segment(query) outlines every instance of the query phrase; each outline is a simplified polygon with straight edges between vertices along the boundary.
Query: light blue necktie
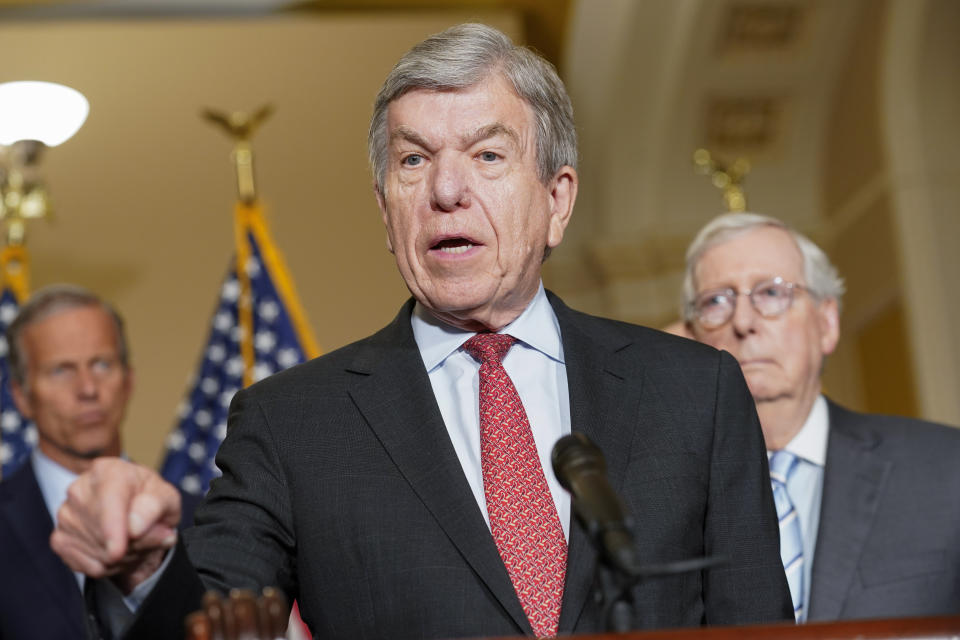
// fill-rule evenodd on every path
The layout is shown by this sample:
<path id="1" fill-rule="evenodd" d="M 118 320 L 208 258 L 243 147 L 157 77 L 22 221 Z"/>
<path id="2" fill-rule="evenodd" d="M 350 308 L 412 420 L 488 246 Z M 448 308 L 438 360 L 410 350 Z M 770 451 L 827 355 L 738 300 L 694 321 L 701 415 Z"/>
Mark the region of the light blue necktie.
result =
<path id="1" fill-rule="evenodd" d="M 773 453 L 769 462 L 774 500 L 779 521 L 781 558 L 791 593 L 796 621 L 801 622 L 805 619 L 803 595 L 804 587 L 804 565 L 802 535 L 798 514 L 789 496 L 786 484 L 791 473 L 798 463 L 798 458 L 788 451 L 780 450 Z"/>

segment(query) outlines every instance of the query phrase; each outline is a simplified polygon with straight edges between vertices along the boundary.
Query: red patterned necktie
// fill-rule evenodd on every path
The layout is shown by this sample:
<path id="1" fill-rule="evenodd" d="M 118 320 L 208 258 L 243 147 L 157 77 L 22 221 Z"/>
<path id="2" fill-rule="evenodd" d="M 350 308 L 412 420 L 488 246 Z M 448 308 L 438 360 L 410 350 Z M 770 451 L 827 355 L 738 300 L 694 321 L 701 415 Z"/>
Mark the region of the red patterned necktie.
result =
<path id="1" fill-rule="evenodd" d="M 492 534 L 520 601 L 537 637 L 554 637 L 557 632 L 565 575 L 567 548 L 558 514 L 545 477 L 527 416 L 515 387 L 502 364 L 502 359 L 516 340 L 511 335 L 482 333 L 474 336 L 464 344 L 464 349 L 481 363 L 479 374 L 479 408 L 481 443 L 481 462 L 486 502 Z"/>

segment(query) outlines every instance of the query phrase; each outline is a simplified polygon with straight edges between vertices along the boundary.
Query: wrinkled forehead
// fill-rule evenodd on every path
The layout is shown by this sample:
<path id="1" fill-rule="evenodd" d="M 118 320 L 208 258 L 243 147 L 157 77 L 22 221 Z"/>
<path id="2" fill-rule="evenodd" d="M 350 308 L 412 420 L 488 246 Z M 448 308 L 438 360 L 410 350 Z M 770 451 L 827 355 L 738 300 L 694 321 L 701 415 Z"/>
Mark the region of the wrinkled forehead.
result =
<path id="1" fill-rule="evenodd" d="M 694 285 L 697 291 L 723 287 L 746 289 L 766 279 L 779 277 L 791 282 L 806 284 L 804 271 L 803 256 L 797 244 L 786 230 L 775 227 L 762 227 L 743 230 L 720 238 L 707 246 L 698 259 L 693 270 Z"/>
<path id="2" fill-rule="evenodd" d="M 502 132 L 512 132 L 516 135 L 532 133 L 535 123 L 533 109 L 517 92 L 510 81 L 501 74 L 489 74 L 476 83 L 460 88 L 414 88 L 397 97 L 387 105 L 386 123 L 388 143 L 394 141 L 400 128 L 408 132 L 412 129 L 424 135 L 428 132 L 453 132 L 460 136 L 470 136 L 478 131 L 496 126 Z"/>

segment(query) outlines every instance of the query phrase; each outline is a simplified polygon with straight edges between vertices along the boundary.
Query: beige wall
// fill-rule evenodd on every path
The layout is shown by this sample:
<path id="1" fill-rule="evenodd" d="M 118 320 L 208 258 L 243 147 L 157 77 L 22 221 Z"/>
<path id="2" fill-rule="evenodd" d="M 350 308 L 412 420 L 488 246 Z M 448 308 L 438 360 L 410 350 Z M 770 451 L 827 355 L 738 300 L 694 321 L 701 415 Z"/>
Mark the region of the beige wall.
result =
<path id="1" fill-rule="evenodd" d="M 330 351 L 386 325 L 408 294 L 384 245 L 384 234 L 371 189 L 365 151 L 366 128 L 375 91 L 399 55 L 423 36 L 467 19 L 479 19 L 517 36 L 520 20 L 509 11 L 483 13 L 419 12 L 412 14 L 356 14 L 185 22 L 175 20 L 0 23 L 0 81 L 39 79 L 63 82 L 84 92 L 92 104 L 89 119 L 74 139 L 46 154 L 44 171 L 58 211 L 54 222 L 33 224 L 27 241 L 32 255 L 34 287 L 67 280 L 92 288 L 114 302 L 128 320 L 137 382 L 125 429 L 127 449 L 136 460 L 156 464 L 207 333 L 208 322 L 232 251 L 232 211 L 235 189 L 228 138 L 199 118 L 200 108 L 251 109 L 270 101 L 278 110 L 255 137 L 260 192 L 269 208 L 276 242 L 285 254 L 322 350 Z"/>
<path id="2" fill-rule="evenodd" d="M 951 0 L 892 0 L 866 3 L 840 83 L 828 127 L 824 177 L 825 246 L 848 282 L 840 346 L 824 374 L 828 392 L 842 402 L 867 411 L 920 416 L 953 424 L 960 423 L 960 403 L 957 399 L 958 343 L 951 310 L 956 301 L 958 223 L 955 150 L 958 144 L 957 107 L 960 103 L 960 83 L 945 60 L 954 59 L 960 50 L 953 37 L 960 13 Z"/>
<path id="3" fill-rule="evenodd" d="M 823 187 L 826 248 L 848 286 L 841 321 L 841 341 L 836 355 L 829 359 L 824 378 L 825 389 L 837 401 L 860 410 L 911 415 L 917 413 L 899 283 L 900 268 L 887 181 L 887 164 L 882 143 L 880 100 L 880 65 L 886 13 L 886 3 L 865 3 L 855 38 L 851 41 L 826 132 Z"/>

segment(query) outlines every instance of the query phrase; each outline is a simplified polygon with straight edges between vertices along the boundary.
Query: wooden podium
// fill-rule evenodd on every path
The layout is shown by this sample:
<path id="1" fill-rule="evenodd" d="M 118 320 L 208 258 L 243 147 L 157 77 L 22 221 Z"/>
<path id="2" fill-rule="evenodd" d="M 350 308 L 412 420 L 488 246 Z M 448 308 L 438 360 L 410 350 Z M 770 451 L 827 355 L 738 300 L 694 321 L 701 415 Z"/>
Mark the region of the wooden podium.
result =
<path id="1" fill-rule="evenodd" d="M 577 634 L 559 637 L 574 640 L 960 640 L 960 615 L 955 616 L 900 618 L 807 623 L 800 625 L 785 623 L 767 625 L 723 626 L 628 632 L 616 634 Z M 204 609 L 188 616 L 185 622 L 186 640 L 273 640 L 283 635 L 286 620 L 282 614 L 285 609 L 279 592 L 271 591 L 257 599 L 251 592 L 236 591 L 226 599 L 211 591 L 204 599 Z M 520 640 L 520 636 L 486 638 L 486 640 Z M 230 630 L 223 632 L 224 615 L 228 612 Z"/>
<path id="2" fill-rule="evenodd" d="M 960 640 L 960 615 L 944 617 L 907 618 L 811 623 L 800 625 L 789 624 L 713 627 L 667 630 L 644 631 L 619 634 L 582 635 L 565 636 L 574 640 L 801 640 Z"/>

